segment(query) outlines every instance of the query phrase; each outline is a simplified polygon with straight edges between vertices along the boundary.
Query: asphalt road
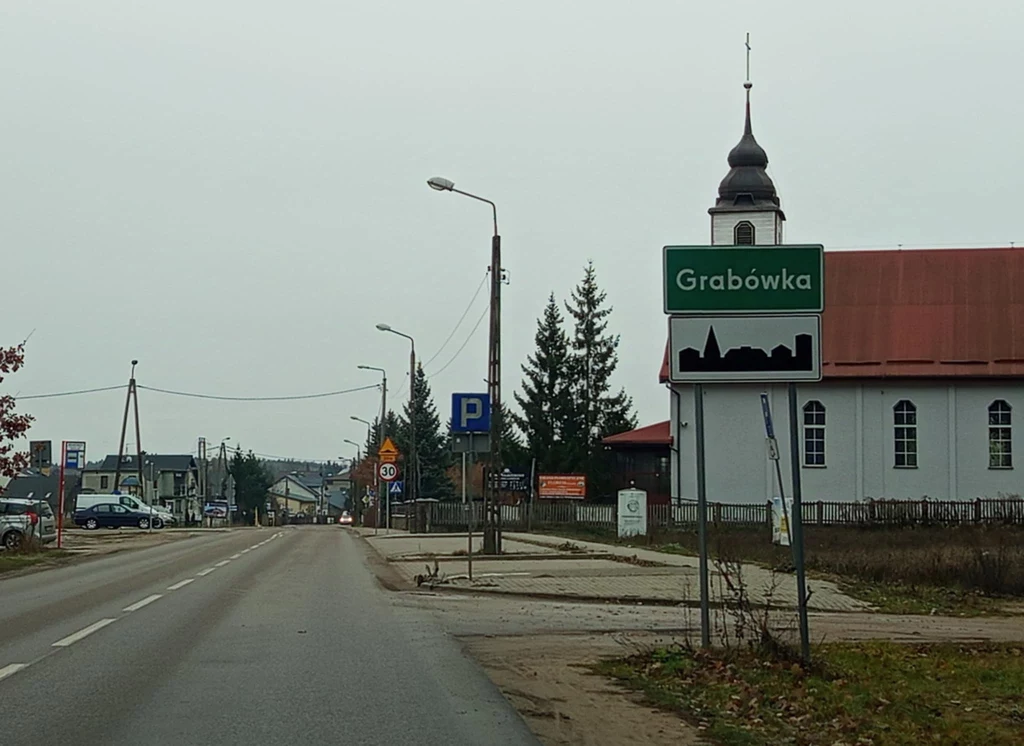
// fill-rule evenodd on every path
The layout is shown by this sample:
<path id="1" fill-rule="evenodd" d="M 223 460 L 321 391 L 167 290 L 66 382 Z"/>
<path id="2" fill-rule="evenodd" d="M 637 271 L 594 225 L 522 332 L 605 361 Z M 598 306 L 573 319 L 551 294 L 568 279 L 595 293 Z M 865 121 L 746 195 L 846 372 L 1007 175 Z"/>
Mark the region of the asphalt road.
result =
<path id="1" fill-rule="evenodd" d="M 538 743 L 517 713 L 430 612 L 404 604 L 378 587 L 356 538 L 337 526 L 237 531 L 181 541 L 0 581 L 0 741 L 6 744 L 148 745 L 259 746 L 266 744 L 510 745 Z"/>

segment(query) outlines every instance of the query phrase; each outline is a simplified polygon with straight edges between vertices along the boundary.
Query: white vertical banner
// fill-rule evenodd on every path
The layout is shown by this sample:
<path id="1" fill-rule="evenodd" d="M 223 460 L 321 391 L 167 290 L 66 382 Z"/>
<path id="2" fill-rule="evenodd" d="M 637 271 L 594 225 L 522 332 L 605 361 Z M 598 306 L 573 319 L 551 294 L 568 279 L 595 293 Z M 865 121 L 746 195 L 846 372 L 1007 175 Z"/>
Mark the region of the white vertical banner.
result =
<path id="1" fill-rule="evenodd" d="M 774 544 L 782 546 L 790 546 L 790 530 L 792 519 L 792 501 L 785 501 L 785 510 L 783 510 L 783 500 L 779 497 L 773 497 L 772 502 L 772 540 Z"/>

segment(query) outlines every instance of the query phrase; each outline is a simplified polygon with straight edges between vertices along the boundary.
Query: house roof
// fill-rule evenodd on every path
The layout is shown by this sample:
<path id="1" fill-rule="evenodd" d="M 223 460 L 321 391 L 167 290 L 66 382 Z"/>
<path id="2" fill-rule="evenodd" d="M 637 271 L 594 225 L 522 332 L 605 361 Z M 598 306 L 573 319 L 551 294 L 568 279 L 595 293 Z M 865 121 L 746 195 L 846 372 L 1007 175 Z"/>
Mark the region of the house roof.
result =
<path id="1" fill-rule="evenodd" d="M 34 499 L 43 499 L 48 495 L 59 496 L 59 473 L 55 472 L 48 476 L 32 471 L 26 470 L 16 476 L 0 491 L 4 497 L 10 498 L 27 499 L 31 493 Z M 71 480 L 67 480 L 65 487 L 68 495 L 72 494 Z"/>
<path id="2" fill-rule="evenodd" d="M 197 467 L 194 457 L 188 454 L 153 454 L 143 453 L 144 463 L 153 462 L 156 472 L 184 472 Z M 89 471 L 115 472 L 117 467 L 117 453 L 106 456 L 99 467 L 87 469 Z M 137 454 L 123 454 L 121 464 L 121 471 L 137 469 Z"/>
<path id="3" fill-rule="evenodd" d="M 344 510 L 349 496 L 349 489 L 338 489 L 328 493 L 328 505 L 340 510 Z"/>
<path id="4" fill-rule="evenodd" d="M 616 446 L 625 446 L 660 445 L 671 446 L 673 441 L 670 431 L 670 421 L 662 422 L 606 437 L 602 441 L 603 445 Z"/>
<path id="5" fill-rule="evenodd" d="M 286 497 L 290 500 L 294 500 L 300 502 L 315 502 L 319 491 L 319 485 L 314 489 L 300 481 L 296 475 L 289 474 L 279 478 L 269 489 L 270 494 L 280 497 Z"/>
<path id="6" fill-rule="evenodd" d="M 822 316 L 823 378 L 828 379 L 896 377 L 928 378 L 945 377 L 1024 377 L 1024 247 L 1014 248 L 905 250 L 830 252 L 825 253 L 825 310 Z M 660 376 L 662 383 L 668 380 L 667 345 Z"/>

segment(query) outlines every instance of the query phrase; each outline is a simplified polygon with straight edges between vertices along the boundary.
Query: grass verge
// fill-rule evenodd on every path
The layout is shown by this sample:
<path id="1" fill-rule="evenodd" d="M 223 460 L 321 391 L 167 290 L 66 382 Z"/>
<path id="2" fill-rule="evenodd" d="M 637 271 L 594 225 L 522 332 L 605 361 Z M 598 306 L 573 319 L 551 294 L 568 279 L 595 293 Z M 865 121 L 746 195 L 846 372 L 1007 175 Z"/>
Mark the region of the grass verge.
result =
<path id="1" fill-rule="evenodd" d="M 1019 607 L 1024 594 L 1024 529 L 1010 526 L 974 527 L 872 528 L 807 526 L 805 543 L 808 577 L 832 581 L 850 596 L 873 604 L 881 613 L 906 614 L 934 614 L 971 617 L 1012 613 L 1006 607 Z M 713 556 L 723 556 L 791 573 L 792 557 L 789 548 L 772 545 L 765 528 L 733 526 L 709 526 L 709 545 Z M 618 539 L 613 530 L 581 526 L 551 531 L 553 535 L 644 548 L 665 553 L 696 556 L 697 547 L 696 529 L 654 530 L 649 536 Z"/>
<path id="2" fill-rule="evenodd" d="M 820 645 L 814 649 L 815 665 L 808 671 L 798 664 L 773 660 L 751 651 L 692 651 L 684 649 L 660 649 L 646 654 L 597 664 L 593 669 L 645 694 L 651 704 L 676 711 L 722 746 L 752 746 L 765 743 L 804 746 L 886 746 L 898 744 L 946 744 L 998 746 L 1021 743 L 1024 732 L 1024 657 L 1022 645 L 909 645 L 874 643 Z"/>
<path id="3" fill-rule="evenodd" d="M 30 551 L 0 552 L 0 574 L 13 572 L 43 564 L 61 564 L 69 560 L 72 555 L 64 550 L 49 549 L 40 551 Z"/>

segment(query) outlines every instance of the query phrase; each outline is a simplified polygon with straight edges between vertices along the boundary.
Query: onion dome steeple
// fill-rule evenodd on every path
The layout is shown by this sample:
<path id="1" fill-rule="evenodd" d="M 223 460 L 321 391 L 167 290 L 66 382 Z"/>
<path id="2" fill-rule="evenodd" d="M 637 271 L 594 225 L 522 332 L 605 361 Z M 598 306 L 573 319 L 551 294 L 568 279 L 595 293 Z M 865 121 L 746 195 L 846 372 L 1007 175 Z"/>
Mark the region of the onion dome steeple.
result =
<path id="1" fill-rule="evenodd" d="M 780 204 L 773 181 L 767 173 L 768 159 L 766 152 L 757 142 L 752 133 L 750 95 L 752 84 L 748 81 L 743 84 L 746 91 L 746 110 L 744 132 L 739 142 L 730 152 L 728 156 L 729 171 L 719 186 L 716 207 L 743 207 L 748 208 L 758 206 L 777 208 Z"/>

